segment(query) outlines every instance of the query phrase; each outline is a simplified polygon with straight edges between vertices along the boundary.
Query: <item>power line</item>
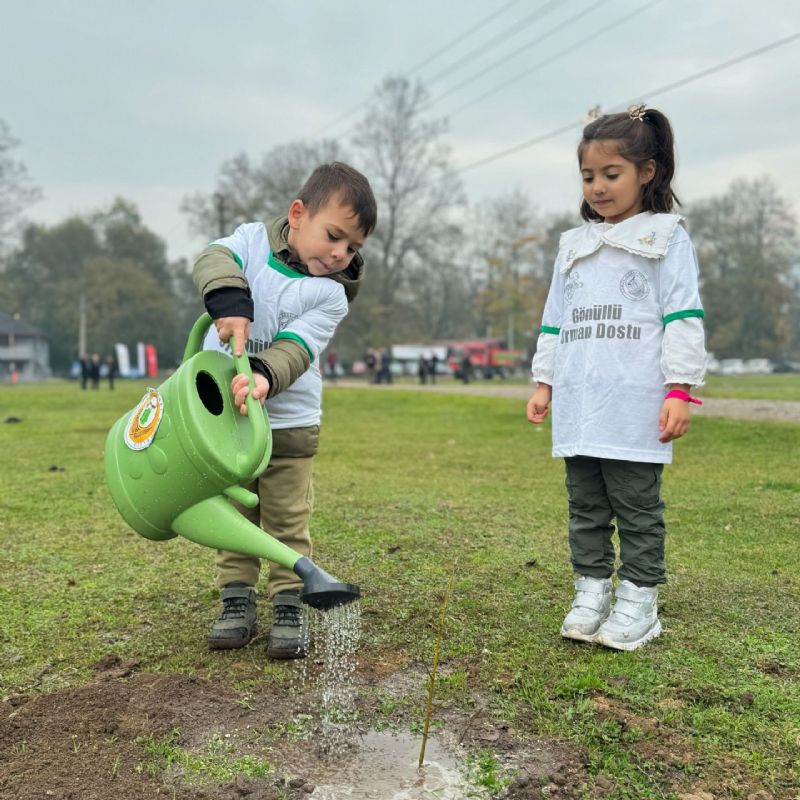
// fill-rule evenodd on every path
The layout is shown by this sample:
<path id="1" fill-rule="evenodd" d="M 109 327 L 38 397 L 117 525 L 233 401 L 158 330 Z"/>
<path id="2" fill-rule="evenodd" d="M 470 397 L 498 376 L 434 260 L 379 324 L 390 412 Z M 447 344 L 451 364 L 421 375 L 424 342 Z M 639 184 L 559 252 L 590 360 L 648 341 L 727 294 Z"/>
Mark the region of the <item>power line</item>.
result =
<path id="1" fill-rule="evenodd" d="M 609 1 L 607 0 L 598 0 L 594 4 L 560 23 L 522 46 L 503 57 L 479 72 L 452 87 L 429 102 L 426 108 L 438 102 L 443 98 L 474 81 L 506 62 L 520 53 L 541 42 Z"/>
<path id="2" fill-rule="evenodd" d="M 560 58 L 578 49 L 589 42 L 599 37 L 608 31 L 617 28 L 635 16 L 648 10 L 663 0 L 653 0 L 648 4 L 643 6 L 600 29 L 534 65 L 534 66 L 495 86 L 478 96 L 447 113 L 446 117 L 451 117 L 512 84 L 546 66 Z"/>
<path id="3" fill-rule="evenodd" d="M 477 55 L 485 52 L 501 42 L 506 41 L 509 37 L 517 34 L 559 6 L 565 4 L 563 0 L 550 0 L 496 35 L 487 42 L 471 51 L 449 66 L 427 79 L 428 82 L 432 83 L 456 70 L 464 64 L 469 62 Z"/>
<path id="4" fill-rule="evenodd" d="M 688 84 L 778 48 L 800 38 L 799 32 L 773 42 L 729 60 L 648 92 L 643 93 L 626 103 L 616 105 L 611 108 L 625 108 L 640 98 L 645 96 L 651 98 Z M 570 123 L 559 128 L 489 156 L 456 169 L 456 173 L 461 173 L 466 171 L 502 158 L 555 137 L 569 130 L 585 124 L 583 120 L 579 120 Z"/>
<path id="5" fill-rule="evenodd" d="M 407 74 L 412 74 L 428 64 L 466 38 L 467 38 L 478 29 L 485 24 L 506 11 L 510 7 L 517 4 L 520 0 L 512 0 L 501 8 L 481 20 L 472 27 L 451 41 L 433 54 L 409 69 Z"/>
<path id="6" fill-rule="evenodd" d="M 408 70 L 408 74 L 412 74 L 454 47 L 481 27 L 513 6 L 521 0 L 510 0 L 510 2 L 483 18 L 477 23 L 431 55 Z M 341 114 L 313 135 L 314 138 L 334 127 L 364 107 L 369 100 L 365 99 Z"/>

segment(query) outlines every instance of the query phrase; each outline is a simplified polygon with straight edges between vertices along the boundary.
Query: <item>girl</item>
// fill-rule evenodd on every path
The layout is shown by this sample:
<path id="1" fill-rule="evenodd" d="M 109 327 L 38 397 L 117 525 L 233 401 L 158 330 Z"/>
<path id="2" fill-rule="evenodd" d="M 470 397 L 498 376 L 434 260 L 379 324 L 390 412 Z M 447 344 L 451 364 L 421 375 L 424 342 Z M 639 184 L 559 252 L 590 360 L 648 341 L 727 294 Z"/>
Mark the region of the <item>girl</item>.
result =
<path id="1" fill-rule="evenodd" d="M 599 643 L 615 649 L 632 650 L 658 636 L 662 629 L 657 613 L 658 584 L 665 583 L 663 503 L 659 494 L 663 465 L 671 462 L 671 442 L 688 431 L 689 422 L 690 387 L 703 384 L 706 359 L 696 256 L 680 215 L 670 213 L 677 200 L 671 186 L 674 173 L 674 144 L 671 126 L 664 114 L 641 105 L 619 114 L 605 115 L 587 125 L 577 151 L 583 183 L 582 226 L 562 234 L 531 373 L 537 386 L 526 407 L 529 422 L 541 424 L 553 400 L 553 457 L 565 457 L 569 512 L 569 538 L 572 566 L 577 575 L 575 600 L 560 629 L 563 637 Z M 612 518 L 616 520 L 620 544 L 619 580 L 612 609 L 612 576 L 615 564 Z"/>

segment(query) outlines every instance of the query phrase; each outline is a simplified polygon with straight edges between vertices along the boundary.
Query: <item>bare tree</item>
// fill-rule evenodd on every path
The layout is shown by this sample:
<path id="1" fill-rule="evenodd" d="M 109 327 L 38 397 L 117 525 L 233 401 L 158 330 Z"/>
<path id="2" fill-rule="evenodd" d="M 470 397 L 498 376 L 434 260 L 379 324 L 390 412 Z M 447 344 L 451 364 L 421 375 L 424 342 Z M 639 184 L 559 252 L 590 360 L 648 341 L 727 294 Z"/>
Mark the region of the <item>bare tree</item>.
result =
<path id="1" fill-rule="evenodd" d="M 185 198 L 180 209 L 188 216 L 190 231 L 208 239 L 227 235 L 243 222 L 266 221 L 285 212 L 306 179 L 318 164 L 342 159 L 341 148 L 337 141 L 325 140 L 315 144 L 296 142 L 276 147 L 264 154 L 259 163 L 255 163 L 244 152 L 237 155 L 221 165 L 215 190 L 210 193 L 198 192 Z"/>
<path id="2" fill-rule="evenodd" d="M 12 152 L 20 143 L 12 136 L 6 123 L 0 118 L 0 256 L 8 249 L 19 227 L 22 211 L 41 197 L 41 191 L 33 184 L 24 164 L 14 158 Z"/>
<path id="3" fill-rule="evenodd" d="M 785 352 L 792 333 L 791 306 L 797 290 L 792 271 L 798 247 L 797 223 L 786 200 L 780 196 L 769 178 L 750 181 L 742 179 L 733 182 L 726 194 L 694 203 L 688 214 L 701 268 L 702 292 L 705 306 L 709 349 L 718 357 L 774 357 Z"/>
<path id="4" fill-rule="evenodd" d="M 480 321 L 481 334 L 506 339 L 509 347 L 530 348 L 533 331 L 539 317 L 549 284 L 552 258 L 544 246 L 548 241 L 548 231 L 527 194 L 518 188 L 501 195 L 489 198 L 476 208 L 473 229 L 478 234 L 473 243 L 475 263 L 480 266 L 475 294 L 476 317 Z"/>
<path id="5" fill-rule="evenodd" d="M 369 264 L 370 298 L 375 305 L 370 311 L 370 334 L 375 343 L 389 343 L 400 330 L 399 320 L 409 316 L 400 310 L 404 301 L 413 303 L 431 291 L 425 276 L 433 264 L 449 263 L 453 255 L 453 243 L 462 235 L 452 212 L 465 202 L 461 184 L 449 162 L 449 149 L 440 141 L 446 127 L 444 122 L 427 120 L 422 115 L 427 93 L 420 83 L 412 84 L 407 78 L 387 78 L 377 89 L 354 139 L 357 155 L 374 190 L 378 204 L 378 225 L 366 248 Z"/>

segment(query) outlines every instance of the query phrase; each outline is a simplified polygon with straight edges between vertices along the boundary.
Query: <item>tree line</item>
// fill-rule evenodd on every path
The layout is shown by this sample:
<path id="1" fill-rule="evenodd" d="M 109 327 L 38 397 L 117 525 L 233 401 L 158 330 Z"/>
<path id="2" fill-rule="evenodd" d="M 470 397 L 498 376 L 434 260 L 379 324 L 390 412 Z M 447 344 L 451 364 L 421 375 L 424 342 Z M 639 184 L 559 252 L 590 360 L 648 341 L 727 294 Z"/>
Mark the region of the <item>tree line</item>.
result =
<path id="1" fill-rule="evenodd" d="M 191 230 L 208 241 L 227 234 L 243 221 L 268 220 L 282 214 L 316 164 L 336 159 L 349 162 L 367 174 L 379 202 L 379 223 L 364 249 L 367 270 L 363 288 L 335 339 L 342 359 L 359 358 L 367 348 L 399 343 L 490 336 L 506 339 L 508 346 L 532 352 L 561 231 L 580 223 L 577 213 L 540 214 L 528 192 L 518 189 L 470 205 L 451 160 L 445 120 L 427 117 L 425 86 L 402 78 L 387 78 L 377 88 L 354 134 L 347 141 L 294 142 L 276 147 L 256 158 L 240 152 L 221 164 L 214 189 L 185 196 L 181 209 Z M 185 260 L 169 263 L 165 242 L 145 226 L 136 207 L 121 197 L 109 207 L 50 226 L 26 223 L 23 212 L 40 194 L 14 150 L 18 144 L 0 120 L 0 310 L 19 315 L 49 336 L 53 368 L 64 371 L 77 356 L 78 308 L 83 297 L 89 351 L 108 351 L 114 342 L 152 341 L 167 366 L 178 362 L 190 324 L 203 311 Z M 767 176 L 756 180 L 734 180 L 725 194 L 700 200 L 683 210 L 698 251 L 709 349 L 718 357 L 800 359 L 800 279 L 797 223 L 788 204 Z"/>

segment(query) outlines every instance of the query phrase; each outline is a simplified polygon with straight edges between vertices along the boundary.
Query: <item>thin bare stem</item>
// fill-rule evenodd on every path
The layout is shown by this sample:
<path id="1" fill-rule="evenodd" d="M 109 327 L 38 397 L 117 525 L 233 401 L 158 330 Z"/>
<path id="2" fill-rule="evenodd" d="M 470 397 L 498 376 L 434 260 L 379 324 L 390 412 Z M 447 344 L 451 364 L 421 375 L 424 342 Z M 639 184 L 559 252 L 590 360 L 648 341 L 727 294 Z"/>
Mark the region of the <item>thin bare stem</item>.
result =
<path id="1" fill-rule="evenodd" d="M 456 560 L 449 578 L 448 585 L 442 604 L 437 635 L 435 642 L 432 668 L 430 673 L 422 740 L 418 764 L 418 769 L 423 767 L 425 752 L 429 731 L 436 678 L 445 624 L 447 607 L 452 593 L 458 563 Z"/>

